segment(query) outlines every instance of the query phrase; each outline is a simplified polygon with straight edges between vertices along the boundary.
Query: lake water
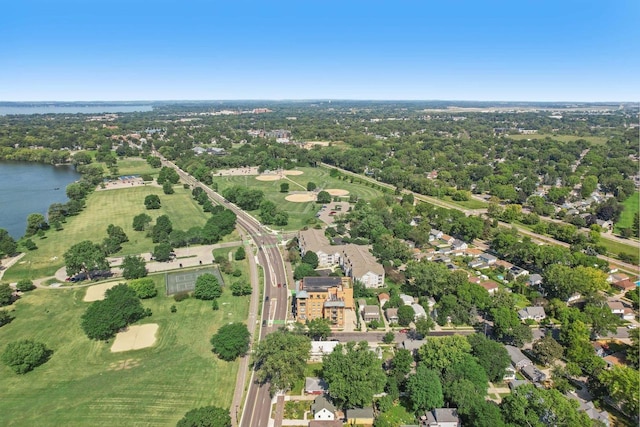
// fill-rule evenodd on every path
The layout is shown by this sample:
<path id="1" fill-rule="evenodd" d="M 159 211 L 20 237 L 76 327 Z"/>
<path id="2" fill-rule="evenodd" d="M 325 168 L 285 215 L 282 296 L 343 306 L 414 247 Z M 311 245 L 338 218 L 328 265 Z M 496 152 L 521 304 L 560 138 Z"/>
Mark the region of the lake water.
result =
<path id="1" fill-rule="evenodd" d="M 53 203 L 64 203 L 68 201 L 65 190 L 67 185 L 79 179 L 80 176 L 73 167 L 68 165 L 56 166 L 34 163 L 22 162 L 0 161 L 0 228 L 6 229 L 13 238 L 17 239 L 25 234 L 27 216 L 32 213 L 40 213 L 46 216 L 49 206 Z"/>
<path id="2" fill-rule="evenodd" d="M 53 114 L 76 114 L 80 113 L 85 114 L 120 113 L 139 112 L 152 111 L 152 105 L 75 105 L 37 104 L 33 105 L 29 104 L 24 105 L 0 106 L 0 116 L 7 115 Z"/>

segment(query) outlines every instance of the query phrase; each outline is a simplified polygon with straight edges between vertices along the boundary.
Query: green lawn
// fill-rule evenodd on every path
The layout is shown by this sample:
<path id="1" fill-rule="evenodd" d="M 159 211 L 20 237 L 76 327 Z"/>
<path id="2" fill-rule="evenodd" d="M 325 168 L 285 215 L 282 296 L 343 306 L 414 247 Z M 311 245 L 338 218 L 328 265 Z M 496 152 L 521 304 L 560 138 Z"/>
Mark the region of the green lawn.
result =
<path id="1" fill-rule="evenodd" d="M 0 402 L 0 426 L 140 426 L 144 425 L 173 426 L 191 408 L 213 404 L 228 408 L 234 391 L 238 364 L 219 361 L 212 353 L 209 339 L 221 325 L 233 321 L 244 321 L 248 313 L 248 299 L 234 297 L 226 290 L 220 300 L 220 310 L 212 311 L 210 302 L 188 299 L 176 304 L 172 298 L 165 297 L 163 275 L 154 276 L 160 295 L 142 303 L 154 313 L 140 323 L 157 323 L 159 327 L 156 345 L 151 348 L 120 353 L 110 353 L 110 343 L 90 341 L 80 329 L 80 318 L 89 304 L 82 301 L 87 288 L 60 290 L 34 290 L 13 305 L 15 320 L 0 329 L 0 352 L 11 341 L 28 337 L 44 343 L 55 352 L 47 363 L 24 375 L 16 375 L 4 365 L 0 365 L 0 381 L 2 392 Z M 169 309 L 175 303 L 178 312 L 171 314 Z M 125 360 L 129 368 L 123 369 Z"/>
<path id="2" fill-rule="evenodd" d="M 137 254 L 152 251 L 154 245 L 144 232 L 135 232 L 132 227 L 133 216 L 145 212 L 154 219 L 163 214 L 168 215 L 176 229 L 186 230 L 191 227 L 204 225 L 208 216 L 192 198 L 189 190 L 184 189 L 179 185 L 175 185 L 175 195 L 165 195 L 161 188 L 148 185 L 144 186 L 92 192 L 88 197 L 85 209 L 77 216 L 68 218 L 61 231 L 49 230 L 43 240 L 37 237 L 32 238 L 39 248 L 34 251 L 29 251 L 21 261 L 6 271 L 3 280 L 14 281 L 24 278 L 39 278 L 53 275 L 57 269 L 64 265 L 63 254 L 73 245 L 83 240 L 101 242 L 106 236 L 107 225 L 112 224 L 122 226 L 130 241 L 123 244 L 123 249 L 117 255 Z M 158 194 L 163 206 L 157 210 L 147 210 L 144 206 L 144 197 L 149 194 Z"/>
<path id="3" fill-rule="evenodd" d="M 619 233 L 621 228 L 631 228 L 633 222 L 634 214 L 640 210 L 640 192 L 636 192 L 626 199 L 623 203 L 624 208 L 621 215 L 619 221 L 615 225 L 615 231 Z"/>
<path id="4" fill-rule="evenodd" d="M 321 206 L 313 202 L 297 203 L 285 200 L 286 196 L 296 191 L 306 191 L 307 182 L 314 182 L 319 189 L 343 189 L 368 201 L 383 195 L 378 187 L 370 187 L 366 185 L 330 177 L 328 169 L 306 167 L 297 169 L 303 171 L 303 175 L 293 176 L 288 176 L 286 180 L 270 181 L 260 181 L 252 176 L 230 176 L 214 177 L 214 182 L 218 184 L 218 189 L 221 194 L 224 189 L 234 185 L 246 186 L 263 191 L 267 200 L 273 201 L 281 209 L 287 212 L 289 216 L 289 223 L 284 229 L 289 230 L 298 230 L 308 224 L 310 220 L 315 220 L 315 215 Z M 289 183 L 289 193 L 280 193 L 280 185 L 283 181 Z M 257 211 L 249 212 L 257 217 Z"/>
<path id="5" fill-rule="evenodd" d="M 466 209 L 484 209 L 488 207 L 488 203 L 472 198 L 467 201 L 454 201 L 450 196 L 446 196 L 441 198 L 443 200 L 449 203 L 460 206 Z"/>
<path id="6" fill-rule="evenodd" d="M 126 175 L 145 175 L 143 174 L 151 175 L 155 177 L 159 174 L 160 168 L 153 168 L 147 163 L 145 159 L 139 158 L 122 158 L 124 159 L 119 159 L 117 163 L 119 175 L 123 176 Z"/>
<path id="7" fill-rule="evenodd" d="M 604 136 L 587 136 L 565 135 L 545 134 L 541 134 L 525 135 L 518 134 L 514 135 L 509 135 L 508 138 L 515 140 L 532 140 L 536 139 L 543 140 L 548 137 L 556 141 L 564 142 L 568 142 L 575 141 L 581 139 L 585 140 L 593 144 L 601 145 L 607 142 L 608 138 Z"/>

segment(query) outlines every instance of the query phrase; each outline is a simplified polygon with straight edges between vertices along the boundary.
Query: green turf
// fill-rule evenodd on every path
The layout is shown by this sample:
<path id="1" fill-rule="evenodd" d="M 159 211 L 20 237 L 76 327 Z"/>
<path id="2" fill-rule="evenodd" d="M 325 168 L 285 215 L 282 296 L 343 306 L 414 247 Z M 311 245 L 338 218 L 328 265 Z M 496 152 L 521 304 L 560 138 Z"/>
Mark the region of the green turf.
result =
<path id="1" fill-rule="evenodd" d="M 509 135 L 508 138 L 515 140 L 532 140 L 536 139 L 543 140 L 548 137 L 556 141 L 565 142 L 569 142 L 578 140 L 582 139 L 587 141 L 593 144 L 599 145 L 607 143 L 608 138 L 605 136 L 587 136 L 565 135 L 546 134 L 542 134 L 522 135 L 519 134 L 515 135 Z"/>
<path id="2" fill-rule="evenodd" d="M 3 280 L 14 281 L 24 278 L 37 278 L 51 276 L 64 264 L 63 255 L 72 245 L 84 240 L 90 240 L 98 243 L 107 237 L 106 230 L 109 224 L 122 226 L 130 241 L 123 243 L 121 251 L 115 255 L 137 254 L 152 251 L 154 246 L 150 238 L 146 237 L 146 232 L 133 231 L 132 224 L 133 217 L 141 213 L 146 213 L 154 219 L 163 214 L 169 215 L 175 229 L 186 230 L 191 227 L 204 225 L 208 216 L 192 198 L 189 191 L 178 185 L 175 186 L 175 194 L 165 195 L 160 187 L 148 185 L 144 186 L 92 192 L 87 199 L 86 207 L 79 215 L 68 218 L 61 231 L 49 230 L 43 240 L 37 237 L 32 238 L 39 248 L 34 251 L 28 251 L 22 261 L 6 271 Z M 144 206 L 144 197 L 149 194 L 158 194 L 161 200 L 162 208 L 157 210 L 147 210 Z"/>
<path id="3" fill-rule="evenodd" d="M 286 180 L 270 181 L 260 181 L 251 176 L 221 176 L 214 178 L 214 182 L 218 184 L 218 189 L 221 194 L 224 189 L 234 185 L 246 186 L 263 191 L 267 199 L 273 201 L 280 208 L 289 213 L 289 224 L 283 229 L 288 230 L 298 230 L 308 224 L 309 220 L 314 220 L 320 206 L 314 202 L 296 203 L 285 200 L 286 196 L 297 191 L 306 191 L 307 182 L 314 182 L 319 189 L 344 189 L 364 200 L 370 200 L 381 196 L 382 192 L 377 188 L 358 183 L 351 183 L 349 179 L 343 180 L 329 176 L 329 170 L 324 168 L 316 168 L 306 167 L 297 169 L 303 171 L 303 175 L 294 176 L 290 175 Z M 280 186 L 282 182 L 289 182 L 289 193 L 280 193 Z M 257 211 L 249 212 L 257 217 Z"/>
<path id="4" fill-rule="evenodd" d="M 177 303 L 171 298 L 164 297 L 163 274 L 154 277 L 159 292 L 157 298 L 142 301 L 144 306 L 152 309 L 153 315 L 139 323 L 157 323 L 159 327 L 157 344 L 151 348 L 120 353 L 110 353 L 110 344 L 88 340 L 80 328 L 80 318 L 89 304 L 82 301 L 87 288 L 68 290 L 35 290 L 14 304 L 16 320 L 0 329 L 0 352 L 11 341 L 28 338 L 43 342 L 55 352 L 46 364 L 25 375 L 16 375 L 4 365 L 0 365 L 0 381 L 2 392 L 0 403 L 0 426 L 173 426 L 189 409 L 210 404 L 227 407 L 231 404 L 238 366 L 237 362 L 229 363 L 220 361 L 211 353 L 210 338 L 220 326 L 228 322 L 245 320 L 248 312 L 248 297 L 234 297 L 226 290 L 220 300 L 220 310 L 212 311 L 210 302 L 190 299 Z M 132 367 L 128 369 L 120 369 L 126 359 Z M 169 313 L 172 304 L 177 305 L 177 313 Z"/>
<path id="5" fill-rule="evenodd" d="M 123 176 L 126 175 L 142 175 L 146 174 L 148 175 L 157 176 L 161 168 L 153 168 L 147 163 L 145 159 L 139 158 L 125 158 L 121 159 L 117 162 L 118 171 L 119 175 Z"/>
<path id="6" fill-rule="evenodd" d="M 623 203 L 624 208 L 618 222 L 615 225 L 615 231 L 619 233 L 621 228 L 631 228 L 633 222 L 634 214 L 640 210 L 640 192 L 636 192 L 626 199 Z"/>
<path id="7" fill-rule="evenodd" d="M 489 206 L 487 203 L 477 199 L 472 198 L 466 201 L 454 201 L 450 196 L 446 196 L 441 198 L 443 200 L 454 205 L 460 206 L 466 209 L 485 209 Z"/>

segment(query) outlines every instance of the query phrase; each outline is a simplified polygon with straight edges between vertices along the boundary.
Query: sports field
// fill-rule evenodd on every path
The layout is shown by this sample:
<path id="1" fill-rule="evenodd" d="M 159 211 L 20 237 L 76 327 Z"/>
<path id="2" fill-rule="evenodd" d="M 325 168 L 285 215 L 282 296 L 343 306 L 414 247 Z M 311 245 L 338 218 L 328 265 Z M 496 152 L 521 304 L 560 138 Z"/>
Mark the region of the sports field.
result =
<path id="1" fill-rule="evenodd" d="M 190 409 L 206 405 L 230 406 L 239 364 L 220 361 L 212 354 L 209 339 L 226 322 L 246 321 L 248 311 L 248 297 L 234 297 L 226 289 L 220 299 L 220 310 L 212 311 L 210 302 L 190 299 L 177 303 L 172 298 L 164 296 L 164 275 L 155 275 L 158 297 L 143 301 L 143 305 L 151 309 L 154 314 L 139 323 L 158 324 L 157 340 L 151 348 L 115 353 L 110 352 L 113 341 L 109 343 L 90 341 L 80 329 L 80 319 L 89 303 L 83 301 L 87 288 L 63 290 L 34 290 L 13 305 L 15 318 L 13 322 L 0 328 L 0 353 L 10 341 L 27 338 L 43 342 L 55 352 L 47 363 L 24 375 L 17 375 L 0 363 L 0 385 L 2 390 L 0 402 L 0 426 L 173 426 Z M 170 306 L 176 304 L 177 313 L 170 313 Z"/>
<path id="2" fill-rule="evenodd" d="M 165 213 L 171 219 L 174 229 L 186 230 L 191 227 L 204 225 L 208 216 L 191 197 L 190 190 L 175 185 L 175 194 L 165 195 L 161 188 L 153 186 L 141 186 L 109 191 L 96 191 L 88 196 L 86 207 L 78 216 L 68 217 L 61 231 L 49 230 L 43 240 L 35 236 L 32 239 L 39 248 L 34 251 L 28 251 L 20 262 L 6 271 L 3 280 L 8 281 L 16 281 L 23 278 L 36 278 L 52 276 L 56 270 L 64 265 L 63 255 L 72 245 L 84 240 L 90 240 L 98 243 L 107 237 L 106 230 L 109 224 L 121 226 L 129 238 L 129 242 L 123 243 L 121 252 L 116 255 L 138 254 L 152 251 L 154 246 L 150 238 L 146 237 L 146 232 L 133 231 L 132 225 L 133 217 L 141 213 L 146 213 L 154 219 Z M 155 210 L 147 210 L 144 206 L 144 197 L 149 194 L 156 194 L 160 197 L 162 208 Z"/>
<path id="3" fill-rule="evenodd" d="M 289 183 L 289 192 L 306 191 L 307 182 L 314 182 L 319 190 L 326 189 L 339 189 L 347 191 L 351 194 L 363 199 L 368 200 L 379 197 L 382 193 L 378 187 L 355 183 L 351 183 L 349 179 L 345 180 L 331 177 L 327 168 L 301 167 L 296 169 L 303 172 L 301 175 L 286 175 L 286 179 L 280 179 L 273 181 L 262 181 L 250 176 L 230 176 L 214 177 L 214 181 L 218 184 L 219 192 L 233 185 L 245 185 L 263 191 L 267 199 L 272 201 L 281 209 L 289 213 L 289 225 L 284 228 L 288 230 L 298 230 L 307 224 L 309 220 L 313 219 L 321 206 L 313 202 L 292 202 L 285 199 L 290 193 L 280 193 L 280 184 L 284 182 Z"/>
<path id="4" fill-rule="evenodd" d="M 195 288 L 195 282 L 199 276 L 207 273 L 212 274 L 217 278 L 220 284 L 224 286 L 225 282 L 218 268 L 208 267 L 210 268 L 201 268 L 193 270 L 183 270 L 165 273 L 166 283 L 166 295 L 172 295 L 179 292 L 192 292 Z"/>

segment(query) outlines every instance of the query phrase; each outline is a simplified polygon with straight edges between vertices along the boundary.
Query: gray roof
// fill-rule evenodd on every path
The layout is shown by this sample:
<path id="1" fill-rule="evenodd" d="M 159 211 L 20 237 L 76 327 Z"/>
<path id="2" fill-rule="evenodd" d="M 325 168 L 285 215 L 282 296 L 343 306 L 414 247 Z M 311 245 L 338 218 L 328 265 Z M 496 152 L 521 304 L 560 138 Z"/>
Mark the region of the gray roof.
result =
<path id="1" fill-rule="evenodd" d="M 327 409 L 331 412 L 335 412 L 336 410 L 335 406 L 328 400 L 324 394 L 317 397 L 316 398 L 313 403 L 311 407 L 313 412 L 315 413 L 323 409 Z"/>
<path id="2" fill-rule="evenodd" d="M 326 301 L 324 304 L 325 307 L 345 307 L 345 302 L 341 300 L 337 300 L 333 301 L 333 300 L 331 301 Z"/>
<path id="3" fill-rule="evenodd" d="M 536 273 L 529 276 L 528 282 L 531 283 L 537 283 L 542 281 L 542 277 L 541 275 Z"/>
<path id="4" fill-rule="evenodd" d="M 303 280 L 303 288 L 308 291 L 314 292 L 315 291 L 326 291 L 328 288 L 340 286 L 343 280 L 339 277 L 305 277 Z"/>
<path id="5" fill-rule="evenodd" d="M 346 410 L 346 414 L 347 418 L 374 418 L 374 415 L 373 408 L 369 406 L 370 407 L 358 408 L 354 408 L 348 409 Z"/>
<path id="6" fill-rule="evenodd" d="M 365 305 L 363 310 L 364 314 L 369 315 L 379 315 L 379 307 L 376 305 Z"/>
<path id="7" fill-rule="evenodd" d="M 438 408 L 426 413 L 426 421 L 430 423 L 459 422 L 460 420 L 457 413 L 457 408 Z"/>
<path id="8" fill-rule="evenodd" d="M 328 385 L 323 379 L 315 377 L 305 377 L 305 391 L 322 391 L 324 392 L 328 390 Z"/>
<path id="9" fill-rule="evenodd" d="M 528 365 L 532 363 L 529 358 L 528 358 L 523 354 L 521 350 L 516 347 L 508 345 L 505 346 L 505 347 L 510 357 L 513 364 L 515 365 L 519 363 L 524 361 L 528 361 Z"/>

